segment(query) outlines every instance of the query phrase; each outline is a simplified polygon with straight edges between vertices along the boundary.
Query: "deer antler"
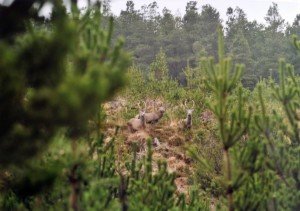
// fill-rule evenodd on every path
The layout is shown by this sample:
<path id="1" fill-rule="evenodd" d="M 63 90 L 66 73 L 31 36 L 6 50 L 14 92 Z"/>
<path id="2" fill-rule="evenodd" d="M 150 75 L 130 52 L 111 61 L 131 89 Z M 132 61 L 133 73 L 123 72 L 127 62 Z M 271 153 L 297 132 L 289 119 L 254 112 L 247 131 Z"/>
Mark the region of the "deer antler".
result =
<path id="1" fill-rule="evenodd" d="M 146 103 L 143 101 L 139 100 L 137 104 L 138 109 L 140 110 L 146 110 Z M 142 107 L 141 103 L 144 103 L 145 106 L 144 109 Z"/>
<path id="2" fill-rule="evenodd" d="M 186 98 L 184 105 L 185 109 L 188 109 L 188 105 L 187 104 L 188 100 Z M 191 110 L 192 109 L 194 109 L 195 105 L 195 104 L 194 100 L 191 100 L 192 104 Z"/>
<path id="3" fill-rule="evenodd" d="M 193 110 L 195 106 L 195 104 L 194 100 L 191 100 L 193 104 L 192 107 Z"/>
<path id="4" fill-rule="evenodd" d="M 137 106 L 140 110 L 141 108 L 141 101 L 138 101 Z"/>
<path id="5" fill-rule="evenodd" d="M 147 103 L 145 101 L 141 101 L 144 103 L 144 110 L 146 113 L 147 107 Z"/>
<path id="6" fill-rule="evenodd" d="M 139 107 L 139 109 L 142 110 L 143 110 L 146 111 L 147 107 L 147 103 L 146 102 L 142 100 L 143 101 L 139 101 L 139 105 L 138 103 Z M 144 108 L 142 109 L 141 102 L 144 104 Z"/>
<path id="7" fill-rule="evenodd" d="M 180 106 L 185 109 L 187 108 L 187 104 L 186 106 L 187 102 L 187 99 L 185 99 L 183 103 L 182 101 Z"/>

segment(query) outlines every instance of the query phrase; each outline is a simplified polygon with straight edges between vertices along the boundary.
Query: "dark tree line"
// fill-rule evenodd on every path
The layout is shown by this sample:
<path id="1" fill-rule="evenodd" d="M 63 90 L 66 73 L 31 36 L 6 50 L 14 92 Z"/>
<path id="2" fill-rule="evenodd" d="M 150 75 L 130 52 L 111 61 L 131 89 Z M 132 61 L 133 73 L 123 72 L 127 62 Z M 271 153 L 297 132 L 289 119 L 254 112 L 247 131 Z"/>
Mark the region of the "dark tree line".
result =
<path id="1" fill-rule="evenodd" d="M 135 8 L 134 1 L 127 1 L 126 6 L 126 10 L 121 11 L 120 15 L 116 17 L 116 31 L 115 36 L 123 35 L 126 39 L 126 49 L 132 52 L 136 64 L 140 66 L 143 70 L 149 70 L 149 66 L 162 46 L 168 58 L 168 63 L 171 75 L 179 79 L 183 78 L 182 70 L 186 67 L 188 61 L 192 68 L 197 65 L 200 57 L 211 55 L 217 58 L 217 36 L 216 29 L 218 25 L 222 24 L 225 29 L 226 35 L 226 51 L 233 57 L 236 62 L 245 64 L 246 68 L 243 80 L 244 85 L 252 88 L 259 78 L 265 78 L 271 75 L 277 80 L 276 70 L 278 58 L 283 57 L 295 65 L 296 72 L 300 72 L 299 56 L 296 51 L 292 46 L 291 37 L 292 34 L 300 35 L 300 15 L 297 15 L 293 23 L 289 24 L 280 16 L 278 5 L 274 3 L 271 5 L 265 16 L 266 24 L 261 24 L 256 21 L 249 21 L 245 12 L 240 8 L 228 8 L 227 13 L 227 20 L 222 21 L 220 17 L 220 13 L 210 5 L 203 5 L 200 10 L 197 1 L 189 1 L 186 6 L 185 14 L 181 17 L 173 14 L 166 7 L 162 11 L 161 15 L 158 10 L 160 8 L 155 0 L 152 4 L 142 6 L 140 9 Z"/>

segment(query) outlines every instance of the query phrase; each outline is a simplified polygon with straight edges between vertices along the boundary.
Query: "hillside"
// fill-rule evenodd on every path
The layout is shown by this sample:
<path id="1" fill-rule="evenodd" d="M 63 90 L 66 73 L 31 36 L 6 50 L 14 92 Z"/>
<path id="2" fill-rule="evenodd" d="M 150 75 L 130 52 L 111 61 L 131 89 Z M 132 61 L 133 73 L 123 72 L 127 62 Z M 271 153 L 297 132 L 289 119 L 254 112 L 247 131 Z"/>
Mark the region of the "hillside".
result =
<path id="1" fill-rule="evenodd" d="M 173 16 L 166 8 L 161 16 L 156 13 L 156 3 L 145 6 L 143 11 L 136 11 L 133 1 L 128 1 L 126 11 L 122 11 L 119 17 L 109 17 L 109 0 L 88 4 L 85 10 L 78 10 L 77 0 L 70 3 L 70 12 L 63 1 L 16 0 L 7 5 L 0 5 L 0 210 L 147 210 L 175 210 L 269 210 L 300 210 L 300 93 L 299 58 L 300 44 L 298 15 L 292 26 L 285 25 L 278 12 L 277 4 L 273 3 L 266 16 L 267 26 L 259 25 L 255 21 L 249 22 L 241 9 L 228 8 L 228 21 L 222 25 L 217 11 L 208 4 L 198 11 L 197 1 L 189 1 L 183 19 Z M 50 4 L 52 8 L 51 18 L 47 20 L 40 16 L 41 11 Z"/>

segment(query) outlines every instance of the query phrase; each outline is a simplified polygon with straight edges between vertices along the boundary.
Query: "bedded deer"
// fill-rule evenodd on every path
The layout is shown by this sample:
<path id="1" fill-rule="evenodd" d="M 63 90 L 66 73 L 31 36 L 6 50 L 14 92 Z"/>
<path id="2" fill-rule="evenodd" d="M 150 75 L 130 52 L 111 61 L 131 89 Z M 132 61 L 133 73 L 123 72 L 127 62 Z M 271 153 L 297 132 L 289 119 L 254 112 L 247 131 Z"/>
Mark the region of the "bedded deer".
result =
<path id="1" fill-rule="evenodd" d="M 127 123 L 127 125 L 129 132 L 133 133 L 140 130 L 144 130 L 146 128 L 145 119 L 145 111 L 140 111 L 139 118 L 134 118 L 130 119 Z"/>

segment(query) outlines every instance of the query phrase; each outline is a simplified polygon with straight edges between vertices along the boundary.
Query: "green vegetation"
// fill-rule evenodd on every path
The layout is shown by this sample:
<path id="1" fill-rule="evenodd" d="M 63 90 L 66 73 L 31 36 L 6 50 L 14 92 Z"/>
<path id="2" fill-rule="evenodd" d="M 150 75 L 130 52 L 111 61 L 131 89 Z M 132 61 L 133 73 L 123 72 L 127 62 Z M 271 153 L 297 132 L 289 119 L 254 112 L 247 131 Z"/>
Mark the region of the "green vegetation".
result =
<path id="1" fill-rule="evenodd" d="M 0 109 L 1 113 L 0 152 L 0 210 L 222 210 L 300 210 L 300 136 L 299 132 L 300 90 L 299 61 L 300 41 L 295 34 L 299 33 L 299 18 L 285 29 L 276 4 L 271 5 L 266 18 L 269 26 L 263 27 L 255 22 L 249 22 L 241 9 L 228 9 L 228 21 L 224 32 L 221 26 L 218 11 L 206 4 L 198 14 L 196 1 L 188 2 L 184 18 L 174 17 L 167 8 L 163 10 L 163 16 L 158 15 L 156 1 L 136 12 L 133 1 L 127 1 L 127 10 L 122 12 L 115 22 L 109 16 L 109 1 L 89 6 L 86 11 L 80 13 L 73 1 L 70 15 L 60 1 L 53 1 L 53 12 L 50 20 L 46 21 L 36 15 L 46 1 L 40 0 L 16 0 L 9 6 L 0 6 Z M 161 106 L 165 108 L 164 116 L 155 124 L 147 124 L 145 129 L 132 133 L 127 130 L 126 123 L 141 111 L 154 112 Z M 193 108 L 191 129 L 184 127 L 188 112 Z M 125 49 L 134 53 L 132 65 L 130 55 L 123 50 L 124 41 L 118 35 L 126 36 Z M 286 60 L 278 57 L 285 56 Z"/>
<path id="2" fill-rule="evenodd" d="M 186 67 L 188 62 L 192 68 L 197 68 L 199 59 L 203 56 L 213 56 L 216 60 L 218 55 L 217 44 L 217 34 L 216 29 L 218 25 L 223 24 L 226 36 L 225 35 L 226 50 L 233 58 L 234 62 L 245 64 L 245 69 L 242 78 L 243 85 L 248 88 L 253 89 L 260 78 L 267 78 L 271 75 L 278 81 L 279 77 L 277 71 L 277 62 L 279 57 L 284 57 L 294 64 L 297 74 L 300 67 L 299 59 L 299 54 L 290 44 L 292 34 L 300 35 L 300 15 L 296 16 L 294 22 L 290 24 L 286 23 L 282 18 L 277 4 L 273 3 L 265 15 L 266 25 L 261 24 L 256 21 L 249 21 L 245 12 L 239 7 L 227 9 L 227 19 L 222 22 L 218 11 L 210 5 L 205 5 L 199 10 L 199 1 L 191 1 L 187 2 L 185 14 L 181 17 L 173 14 L 165 7 L 160 15 L 159 9 L 163 9 L 155 1 L 140 8 L 136 8 L 133 1 L 126 1 L 127 8 L 115 17 L 116 23 L 116 36 L 122 35 L 126 38 L 125 49 L 131 52 L 136 65 L 140 66 L 144 72 L 149 72 L 151 63 L 162 46 L 166 54 L 170 75 L 180 81 L 180 83 L 185 85 L 185 78 L 181 71 Z"/>

